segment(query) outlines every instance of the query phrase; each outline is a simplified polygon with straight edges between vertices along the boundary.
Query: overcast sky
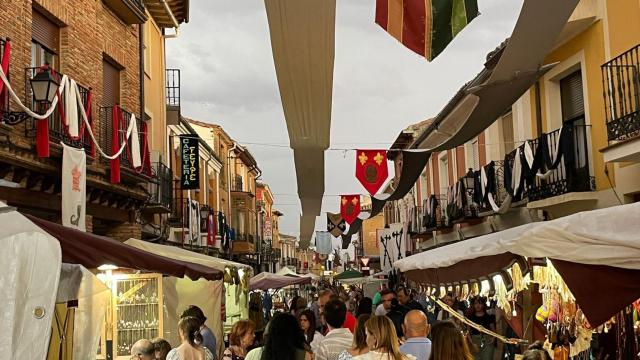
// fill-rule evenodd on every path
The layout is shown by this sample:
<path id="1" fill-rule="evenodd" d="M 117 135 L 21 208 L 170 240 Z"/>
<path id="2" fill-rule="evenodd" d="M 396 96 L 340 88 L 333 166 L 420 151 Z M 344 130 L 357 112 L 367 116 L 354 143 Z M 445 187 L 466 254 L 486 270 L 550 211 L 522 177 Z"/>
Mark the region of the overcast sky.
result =
<path id="1" fill-rule="evenodd" d="M 332 148 L 386 148 L 392 143 L 399 132 L 408 125 L 434 116 L 464 83 L 472 79 L 482 68 L 486 54 L 512 33 L 523 0 L 479 0 L 481 15 L 470 23 L 438 58 L 430 63 L 401 45 L 374 22 L 375 0 L 337 0 L 336 42 L 331 139 Z M 182 26 L 179 39 L 167 39 L 167 68 L 181 68 L 182 112 L 184 116 L 221 125 L 237 141 L 247 146 L 256 158 L 263 173 L 263 181 L 268 183 L 275 195 L 275 207 L 285 214 L 281 221 L 280 232 L 299 235 L 299 206 L 292 152 L 288 147 L 288 137 L 279 94 L 272 55 L 264 0 L 200 0 L 190 2 L 190 22 Z M 327 152 L 325 162 L 325 195 L 322 211 L 338 212 L 339 206 L 338 194 L 366 192 L 354 177 L 355 151 L 332 150 Z M 327 228 L 324 218 L 317 218 L 316 230 Z"/>

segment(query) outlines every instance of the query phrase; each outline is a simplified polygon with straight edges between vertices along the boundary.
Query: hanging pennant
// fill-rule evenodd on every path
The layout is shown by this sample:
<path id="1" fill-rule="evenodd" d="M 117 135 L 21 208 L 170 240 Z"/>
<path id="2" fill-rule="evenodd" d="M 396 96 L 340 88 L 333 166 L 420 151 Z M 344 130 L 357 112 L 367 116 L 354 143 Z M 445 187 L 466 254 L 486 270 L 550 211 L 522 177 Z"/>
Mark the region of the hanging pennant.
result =
<path id="1" fill-rule="evenodd" d="M 86 155 L 84 150 L 71 147 L 61 143 L 63 148 L 62 181 L 62 188 L 61 192 L 62 200 L 61 210 L 62 214 L 62 225 L 86 232 L 85 217 L 86 219 Z"/>
<path id="2" fill-rule="evenodd" d="M 345 222 L 350 225 L 357 217 L 360 213 L 361 208 L 360 199 L 360 195 L 342 195 L 341 198 L 340 209 L 340 213 Z"/>
<path id="3" fill-rule="evenodd" d="M 371 195 L 375 195 L 387 179 L 388 177 L 388 167 L 385 150 L 356 150 L 356 177 L 365 188 Z"/>
<path id="4" fill-rule="evenodd" d="M 316 236 L 315 240 L 316 252 L 320 254 L 329 255 L 332 251 L 332 238 L 330 232 L 320 231 L 316 231 Z"/>
<path id="5" fill-rule="evenodd" d="M 331 233 L 335 237 L 341 236 L 345 232 L 346 228 L 346 224 L 344 220 L 340 214 L 327 213 L 327 231 Z"/>

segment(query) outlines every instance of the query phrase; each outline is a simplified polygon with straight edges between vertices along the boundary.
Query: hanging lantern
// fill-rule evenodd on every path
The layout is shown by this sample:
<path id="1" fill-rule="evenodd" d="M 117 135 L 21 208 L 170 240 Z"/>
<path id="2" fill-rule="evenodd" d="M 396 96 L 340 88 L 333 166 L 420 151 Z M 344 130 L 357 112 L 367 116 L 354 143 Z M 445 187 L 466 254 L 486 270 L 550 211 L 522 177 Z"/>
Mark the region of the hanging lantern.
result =
<path id="1" fill-rule="evenodd" d="M 53 76 L 52 71 L 48 63 L 45 63 L 30 81 L 33 97 L 36 103 L 45 102 L 51 104 L 55 99 L 60 83 L 57 78 Z"/>

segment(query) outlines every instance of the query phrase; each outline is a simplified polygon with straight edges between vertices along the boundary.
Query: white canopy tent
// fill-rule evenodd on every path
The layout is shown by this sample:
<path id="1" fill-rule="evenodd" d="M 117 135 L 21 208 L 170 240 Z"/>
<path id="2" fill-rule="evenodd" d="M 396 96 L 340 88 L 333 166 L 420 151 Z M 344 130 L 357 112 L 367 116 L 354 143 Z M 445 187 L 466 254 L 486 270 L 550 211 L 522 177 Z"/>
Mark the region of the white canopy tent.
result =
<path id="1" fill-rule="evenodd" d="M 592 323 L 598 324 L 623 307 L 640 297 L 640 288 L 637 284 L 637 278 L 640 274 L 640 202 L 590 211 L 586 211 L 550 221 L 532 223 L 448 245 L 408 257 L 395 262 L 394 266 L 414 281 L 432 285 L 444 285 L 456 282 L 472 280 L 499 272 L 523 257 L 532 258 L 549 258 L 558 270 Z M 606 288 L 616 292 L 616 296 L 597 297 Z"/>
<path id="2" fill-rule="evenodd" d="M 0 202 L 0 222 L 4 225 L 0 226 L 0 269 L 0 300 L 3 308 L 0 314 L 0 354 L 7 359 L 46 359 L 48 350 L 53 316 L 61 269 L 61 249 L 57 240 L 10 207 Z"/>
<path id="3" fill-rule="evenodd" d="M 224 294 L 227 299 L 225 309 L 229 314 L 238 312 L 238 316 L 243 319 L 248 318 L 248 301 L 246 292 L 241 291 L 241 284 L 229 285 L 226 294 L 223 280 L 211 281 L 201 279 L 194 281 L 185 278 L 163 277 L 163 291 L 165 308 L 164 337 L 172 344 L 179 344 L 177 325 L 183 310 L 190 305 L 195 305 L 201 308 L 207 317 L 207 324 L 213 332 L 217 339 L 223 339 L 223 323 L 220 316 L 222 308 L 222 298 Z M 186 250 L 181 248 L 152 243 L 136 239 L 128 239 L 126 244 L 140 249 L 170 258 L 201 264 L 211 268 L 226 271 L 230 266 L 238 269 L 241 279 L 245 272 L 252 273 L 252 268 L 247 265 Z M 223 341 L 217 341 L 219 355 L 223 349 Z"/>
<path id="4" fill-rule="evenodd" d="M 275 273 L 277 275 L 288 276 L 301 277 L 295 271 L 286 266 L 285 266 Z"/>

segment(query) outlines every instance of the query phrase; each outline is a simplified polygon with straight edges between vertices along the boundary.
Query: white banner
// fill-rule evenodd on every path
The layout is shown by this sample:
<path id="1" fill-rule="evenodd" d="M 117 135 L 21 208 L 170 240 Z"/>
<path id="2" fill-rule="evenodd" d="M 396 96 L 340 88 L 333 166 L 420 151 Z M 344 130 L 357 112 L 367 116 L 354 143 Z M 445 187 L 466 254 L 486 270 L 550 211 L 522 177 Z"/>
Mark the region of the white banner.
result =
<path id="1" fill-rule="evenodd" d="M 330 233 L 325 231 L 316 231 L 316 239 L 315 237 L 316 245 L 316 251 L 320 254 L 327 255 L 332 253 L 332 238 Z"/>
<path id="2" fill-rule="evenodd" d="M 78 149 L 62 144 L 63 150 L 62 181 L 62 204 L 61 208 L 62 216 L 62 225 L 83 231 L 87 231 L 85 222 L 86 214 L 86 155 L 83 149 Z"/>
<path id="3" fill-rule="evenodd" d="M 380 256 L 381 270 L 383 271 L 390 270 L 394 262 L 405 257 L 406 251 L 406 244 L 407 224 L 395 223 L 389 226 L 389 228 L 381 229 L 377 230 L 377 239 L 379 243 Z"/>

